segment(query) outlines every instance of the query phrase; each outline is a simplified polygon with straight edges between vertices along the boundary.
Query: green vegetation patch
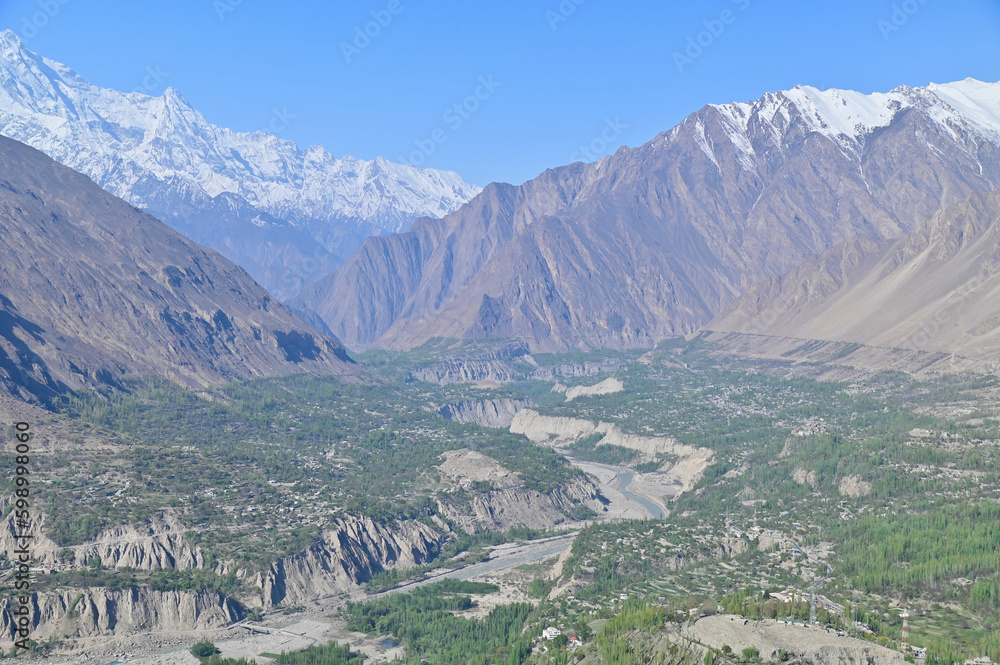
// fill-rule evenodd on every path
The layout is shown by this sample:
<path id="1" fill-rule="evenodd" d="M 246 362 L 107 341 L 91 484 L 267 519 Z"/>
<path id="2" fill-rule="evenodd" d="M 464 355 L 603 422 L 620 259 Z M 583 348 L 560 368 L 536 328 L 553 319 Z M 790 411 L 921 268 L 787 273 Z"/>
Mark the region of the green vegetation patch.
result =
<path id="1" fill-rule="evenodd" d="M 530 651 L 530 640 L 521 633 L 533 608 L 529 603 L 517 603 L 496 607 L 483 619 L 472 619 L 456 616 L 455 613 L 473 608 L 473 602 L 469 594 L 489 593 L 498 589 L 494 585 L 453 580 L 446 581 L 418 588 L 408 594 L 398 594 L 360 603 L 349 603 L 345 609 L 349 629 L 372 635 L 386 635 L 401 641 L 406 647 L 405 663 L 427 662 L 436 665 L 521 663 Z"/>

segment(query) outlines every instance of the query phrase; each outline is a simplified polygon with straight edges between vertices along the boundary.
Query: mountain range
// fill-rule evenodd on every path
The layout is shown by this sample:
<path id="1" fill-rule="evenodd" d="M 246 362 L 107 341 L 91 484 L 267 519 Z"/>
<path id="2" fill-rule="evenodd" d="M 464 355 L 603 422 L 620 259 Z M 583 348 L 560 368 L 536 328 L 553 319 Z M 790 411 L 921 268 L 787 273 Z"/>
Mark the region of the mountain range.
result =
<path id="1" fill-rule="evenodd" d="M 239 268 L 213 251 L 192 242 L 154 218 L 99 188 L 94 182 L 21 143 L 0 136 L 0 393 L 31 401 L 44 401 L 69 389 L 118 383 L 129 374 L 158 375 L 193 389 L 238 379 L 302 372 L 354 377 L 360 373 L 339 342 L 298 319 Z"/>
<path id="2" fill-rule="evenodd" d="M 368 161 L 348 157 L 336 158 L 318 145 L 303 149 L 266 131 L 236 132 L 211 124 L 172 87 L 156 98 L 139 92 L 124 93 L 92 85 L 64 65 L 31 53 L 11 30 L 0 31 L 0 133 L 32 146 L 92 179 L 104 189 L 159 218 L 192 239 L 214 249 L 243 267 L 278 298 L 292 297 L 302 285 L 329 272 L 356 249 L 367 235 L 405 230 L 416 217 L 439 217 L 456 209 L 481 190 L 452 173 L 393 163 L 380 158 Z"/>
<path id="3" fill-rule="evenodd" d="M 971 80 L 872 94 L 800 86 L 750 102 L 707 106 L 642 146 L 625 148 L 592 164 L 578 163 L 550 170 L 523 185 L 491 184 L 462 208 L 440 219 L 420 219 L 405 233 L 370 238 L 334 273 L 303 289 L 294 305 L 314 311 L 349 348 L 410 348 L 437 337 L 522 339 L 532 351 L 651 346 L 665 337 L 690 333 L 714 324 L 743 328 L 744 318 L 774 307 L 767 300 L 799 289 L 807 266 L 838 261 L 828 252 L 913 251 L 907 248 L 951 232 L 957 210 L 991 210 L 988 196 L 1000 182 L 1000 84 Z M 845 335 L 852 341 L 892 342 L 899 337 L 882 331 L 890 322 L 884 318 L 865 322 L 879 328 Z M 962 277 L 952 271 L 935 293 L 946 294 L 961 286 Z M 789 326 L 788 335 L 828 329 Z M 844 300 L 841 318 L 853 307 Z M 968 221 L 979 231 L 984 219 Z"/>
<path id="4" fill-rule="evenodd" d="M 64 66 L 33 54 L 10 31 L 0 33 L 0 132 L 34 146 L 194 240 L 226 255 L 316 328 L 331 332 L 350 348 L 412 348 L 435 338 L 520 340 L 530 351 L 648 347 L 665 338 L 706 329 L 984 356 L 1000 345 L 995 316 L 993 226 L 1000 169 L 1000 84 L 968 80 L 871 94 L 800 86 L 749 102 L 708 105 L 642 146 L 623 148 L 597 162 L 556 167 L 521 185 L 494 183 L 481 190 L 448 173 L 372 160 L 336 159 L 318 146 L 303 150 L 266 132 L 238 133 L 212 125 L 171 88 L 159 97 L 97 88 Z"/>

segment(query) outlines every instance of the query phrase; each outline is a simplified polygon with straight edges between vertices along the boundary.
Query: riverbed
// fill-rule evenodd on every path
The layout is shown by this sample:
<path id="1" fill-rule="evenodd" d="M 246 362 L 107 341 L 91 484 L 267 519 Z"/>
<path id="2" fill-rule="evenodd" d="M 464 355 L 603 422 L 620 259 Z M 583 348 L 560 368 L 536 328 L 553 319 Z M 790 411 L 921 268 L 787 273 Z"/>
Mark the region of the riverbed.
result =
<path id="1" fill-rule="evenodd" d="M 582 460 L 567 455 L 567 459 L 575 466 L 597 478 L 599 486 L 608 494 L 612 494 L 611 490 L 621 495 L 622 498 L 645 514 L 639 516 L 662 518 L 666 516 L 667 512 L 665 507 L 648 496 L 636 492 L 630 489 L 635 476 L 635 471 L 627 468 Z M 629 510 L 624 506 L 620 506 L 615 510 L 624 514 L 614 516 L 635 517 L 628 514 Z M 615 496 L 609 496 L 613 504 Z"/>

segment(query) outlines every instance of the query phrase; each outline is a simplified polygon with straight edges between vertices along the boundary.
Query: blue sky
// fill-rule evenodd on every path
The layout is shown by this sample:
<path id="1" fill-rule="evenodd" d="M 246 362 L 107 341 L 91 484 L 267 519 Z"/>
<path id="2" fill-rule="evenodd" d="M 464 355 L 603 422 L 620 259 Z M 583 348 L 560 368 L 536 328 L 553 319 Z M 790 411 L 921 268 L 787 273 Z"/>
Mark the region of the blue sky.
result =
<path id="1" fill-rule="evenodd" d="M 698 2 L 618 0 L 475 0 L 345 0 L 341 1 L 183 0 L 148 2 L 109 0 L 0 0 L 0 27 L 13 28 L 33 51 L 65 63 L 96 85 L 160 94 L 167 86 L 176 88 L 213 123 L 239 130 L 273 129 L 302 146 L 319 143 L 335 155 L 374 156 L 456 171 L 477 185 L 496 180 L 520 183 L 548 168 L 582 159 L 587 162 L 622 145 L 639 146 L 705 104 L 755 99 L 765 92 L 802 84 L 873 91 L 966 78 L 1000 81 L 1000 0 L 843 0 L 832 2 L 721 0 Z"/>

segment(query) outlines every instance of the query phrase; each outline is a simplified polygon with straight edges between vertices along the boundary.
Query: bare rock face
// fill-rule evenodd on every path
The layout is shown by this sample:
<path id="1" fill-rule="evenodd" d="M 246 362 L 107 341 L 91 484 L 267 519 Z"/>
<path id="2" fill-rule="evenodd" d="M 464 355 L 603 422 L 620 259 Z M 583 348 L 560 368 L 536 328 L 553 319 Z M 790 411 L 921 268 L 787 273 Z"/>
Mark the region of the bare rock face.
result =
<path id="1" fill-rule="evenodd" d="M 1000 120 L 994 111 L 997 85 L 971 81 L 914 89 L 902 87 L 882 96 L 799 87 L 748 103 L 706 107 L 647 144 L 615 153 L 592 165 L 575 164 L 551 170 L 522 185 L 492 184 L 459 210 L 439 220 L 419 219 L 408 233 L 367 239 L 361 249 L 332 275 L 303 290 L 300 304 L 316 312 L 350 348 L 411 348 L 435 337 L 524 340 L 532 352 L 574 349 L 650 347 L 661 339 L 698 330 L 755 282 L 784 274 L 828 249 L 863 238 L 878 242 L 900 239 L 937 210 L 1000 184 Z"/>
<path id="2" fill-rule="evenodd" d="M 439 507 L 443 514 L 467 531 L 487 530 L 504 531 L 514 527 L 525 527 L 542 529 L 565 523 L 569 520 L 568 515 L 582 504 L 597 513 L 604 507 L 599 490 L 588 478 L 578 478 L 548 494 L 516 487 L 476 493 L 467 505 L 450 500 L 447 496 L 439 499 Z"/>
<path id="3" fill-rule="evenodd" d="M 427 562 L 435 556 L 443 534 L 423 523 L 410 521 L 388 526 L 377 523 L 369 518 L 344 517 L 323 533 L 322 539 L 302 552 L 282 559 L 273 564 L 261 581 L 265 606 L 281 603 L 293 604 L 349 590 L 368 580 L 377 572 L 396 567 L 410 567 Z"/>
<path id="4" fill-rule="evenodd" d="M 462 423 L 473 423 L 481 426 L 493 428 L 504 428 L 509 427 L 515 415 L 522 409 L 535 405 L 531 399 L 519 399 L 503 398 L 490 400 L 466 401 L 444 406 L 438 411 L 444 418 Z"/>
<path id="5" fill-rule="evenodd" d="M 862 239 L 833 248 L 783 276 L 761 281 L 706 327 L 714 331 L 747 333 L 784 338 L 829 340 L 875 347 L 904 349 L 925 365 L 935 360 L 926 354 L 944 353 L 975 360 L 991 360 L 989 371 L 1000 369 L 995 361 L 1000 351 L 1000 271 L 1000 193 L 977 194 L 942 210 L 917 225 L 913 231 L 893 242 Z M 910 361 L 904 358 L 895 360 L 896 365 Z"/>
<path id="6" fill-rule="evenodd" d="M 411 370 L 409 379 L 443 385 L 455 383 L 476 383 L 499 384 L 524 378 L 525 366 L 530 367 L 536 365 L 525 345 L 518 342 L 499 342 L 478 344 L 466 349 L 460 340 L 442 341 L 438 352 L 443 351 L 444 360 Z"/>
<path id="7" fill-rule="evenodd" d="M 873 486 L 871 482 L 865 481 L 858 475 L 850 475 L 844 477 L 840 482 L 838 488 L 840 494 L 844 496 L 855 497 L 866 496 L 870 494 Z"/>
<path id="8" fill-rule="evenodd" d="M 804 468 L 798 467 L 792 471 L 792 477 L 793 481 L 801 485 L 806 485 L 815 486 L 817 481 L 816 471 L 808 471 Z"/>
<path id="9" fill-rule="evenodd" d="M 93 557 L 100 557 L 103 566 L 117 568 L 131 568 L 139 570 L 195 569 L 204 567 L 204 558 L 200 550 L 185 541 L 183 525 L 178 520 L 167 518 L 166 520 L 156 519 L 142 529 L 131 527 L 119 527 L 101 532 L 94 540 L 73 548 L 76 565 L 84 565 Z"/>
<path id="10" fill-rule="evenodd" d="M 45 536 L 45 517 L 43 513 L 39 518 L 33 548 L 36 566 L 51 569 L 61 569 L 67 566 L 77 567 L 86 566 L 92 558 L 98 557 L 105 568 L 130 568 L 138 570 L 184 570 L 204 567 L 204 557 L 199 548 L 190 545 L 184 538 L 185 525 L 169 514 L 154 516 L 144 527 L 121 526 L 101 531 L 94 539 L 78 545 L 63 548 Z M 17 546 L 14 534 L 19 532 L 12 516 L 6 520 L 0 533 L 0 546 L 11 552 Z"/>
<path id="11" fill-rule="evenodd" d="M 467 488 L 473 483 L 487 483 L 492 486 L 492 490 L 476 492 L 467 503 L 457 501 L 445 494 L 439 498 L 439 509 L 465 531 L 496 530 L 504 531 L 513 527 L 546 528 L 566 522 L 570 514 L 582 505 L 598 513 L 605 503 L 596 485 L 588 478 L 580 477 L 548 494 L 525 489 L 520 478 L 491 457 L 468 449 L 447 451 L 441 456 L 445 459 L 438 467 L 442 480 L 456 488 Z"/>
<path id="12" fill-rule="evenodd" d="M 500 384 L 512 381 L 519 378 L 520 374 L 511 367 L 509 363 L 503 360 L 448 360 L 431 366 L 414 370 L 410 374 L 410 379 L 443 385 L 458 383 L 487 383 Z"/>
<path id="13" fill-rule="evenodd" d="M 58 164 L 36 150 L 6 138 L 0 140 L 0 390 L 25 399 L 42 400 L 67 389 L 115 381 L 126 373 L 156 374 L 194 388 L 238 379 L 296 372 L 354 375 L 359 373 L 338 341 L 305 323 L 274 300 L 241 269 L 215 253 L 189 241 L 151 217 L 100 189 L 90 179 Z"/>
<path id="14" fill-rule="evenodd" d="M 598 362 L 590 361 L 571 363 L 565 363 L 551 367 L 540 367 L 531 372 L 531 378 L 544 381 L 558 380 L 563 378 L 584 377 L 592 376 L 603 373 L 613 373 L 626 366 L 624 362 L 611 358 L 606 358 Z"/>
<path id="15" fill-rule="evenodd" d="M 72 589 L 54 593 L 34 596 L 32 639 L 40 640 L 55 637 L 93 637 L 169 631 L 209 629 L 223 627 L 241 619 L 244 613 L 239 604 L 215 592 L 207 591 L 156 591 L 149 587 L 140 586 L 117 590 L 101 588 Z M 13 641 L 15 626 L 11 612 L 12 605 L 8 600 L 0 614 L 0 631 L 5 641 Z"/>
<path id="16" fill-rule="evenodd" d="M 566 403 L 579 397 L 604 395 L 617 393 L 624 390 L 624 384 L 621 380 L 612 377 L 591 386 L 578 386 L 568 387 L 561 384 L 557 384 L 553 387 L 553 391 L 564 393 L 566 397 Z"/>

